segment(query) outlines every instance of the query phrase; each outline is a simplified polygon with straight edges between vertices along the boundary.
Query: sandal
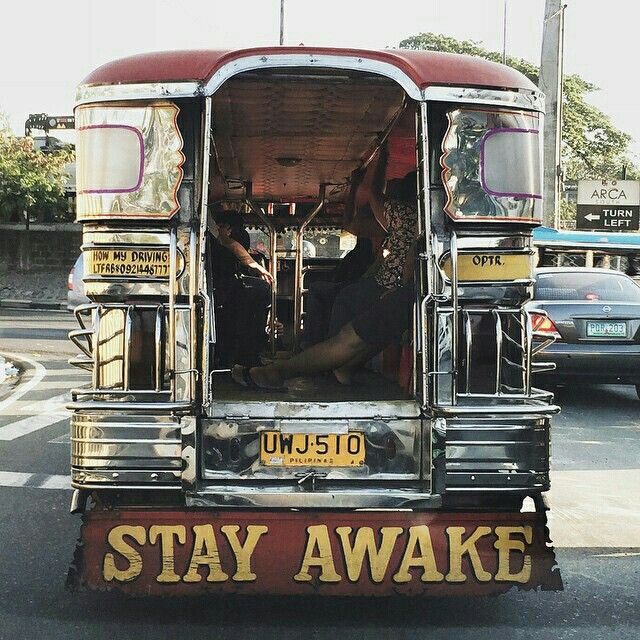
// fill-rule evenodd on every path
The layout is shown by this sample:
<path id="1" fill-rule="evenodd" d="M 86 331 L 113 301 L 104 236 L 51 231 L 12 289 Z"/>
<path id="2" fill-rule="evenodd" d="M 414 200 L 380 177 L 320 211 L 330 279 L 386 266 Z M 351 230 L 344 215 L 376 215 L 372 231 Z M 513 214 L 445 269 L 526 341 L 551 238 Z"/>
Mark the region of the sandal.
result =
<path id="1" fill-rule="evenodd" d="M 268 391 L 283 391 L 287 389 L 283 386 L 266 386 L 257 384 L 250 374 L 250 367 L 235 364 L 231 367 L 231 376 L 234 381 L 242 386 L 255 390 Z"/>

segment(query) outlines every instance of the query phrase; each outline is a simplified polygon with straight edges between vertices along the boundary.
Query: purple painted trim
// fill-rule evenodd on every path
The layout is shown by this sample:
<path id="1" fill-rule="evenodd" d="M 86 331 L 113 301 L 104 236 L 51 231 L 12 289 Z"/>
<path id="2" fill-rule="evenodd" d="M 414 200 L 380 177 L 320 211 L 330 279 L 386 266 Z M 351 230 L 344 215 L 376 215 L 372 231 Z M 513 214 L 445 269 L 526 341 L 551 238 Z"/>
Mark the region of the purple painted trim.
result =
<path id="1" fill-rule="evenodd" d="M 500 133 L 510 132 L 515 133 L 532 133 L 539 135 L 539 129 L 510 128 L 506 127 L 504 128 L 495 128 L 488 131 L 484 135 L 480 141 L 480 157 L 479 161 L 480 169 L 480 181 L 482 189 L 489 195 L 500 197 L 517 197 L 539 199 L 543 198 L 541 194 L 520 193 L 498 192 L 492 191 L 487 185 L 485 178 L 485 165 L 484 161 L 486 140 L 491 137 Z"/>
<path id="2" fill-rule="evenodd" d="M 124 129 L 132 131 L 136 134 L 139 143 L 140 157 L 139 169 L 137 181 L 133 188 L 121 189 L 90 189 L 79 191 L 80 194 L 102 194 L 125 193 L 131 193 L 137 191 L 140 187 L 142 183 L 144 172 L 144 142 L 141 132 L 136 127 L 125 125 L 104 124 L 100 125 L 90 125 L 78 128 L 79 132 L 90 129 Z"/>

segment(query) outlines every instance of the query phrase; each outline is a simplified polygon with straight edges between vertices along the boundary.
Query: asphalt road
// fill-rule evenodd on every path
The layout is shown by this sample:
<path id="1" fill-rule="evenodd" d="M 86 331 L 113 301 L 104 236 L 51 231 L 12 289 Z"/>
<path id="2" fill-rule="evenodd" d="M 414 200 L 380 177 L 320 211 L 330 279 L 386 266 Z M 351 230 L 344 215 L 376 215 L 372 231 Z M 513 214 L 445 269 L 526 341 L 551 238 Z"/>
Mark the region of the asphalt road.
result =
<path id="1" fill-rule="evenodd" d="M 597 386 L 566 389 L 557 396 L 564 412 L 554 421 L 551 532 L 565 585 L 564 593 L 512 591 L 500 597 L 403 600 L 218 597 L 191 599 L 128 599 L 117 594 L 68 593 L 63 585 L 79 529 L 79 517 L 68 514 L 68 421 L 63 407 L 68 389 L 83 382 L 86 374 L 69 366 L 65 360 L 76 352 L 65 336 L 75 323 L 65 312 L 12 311 L 0 308 L 0 352 L 25 366 L 25 374 L 11 396 L 0 398 L 0 639 L 98 638 L 253 638 L 459 638 L 567 638 L 635 639 L 640 638 L 640 404 L 632 387 Z M 7 405 L 16 392 L 27 389 L 24 394 Z"/>

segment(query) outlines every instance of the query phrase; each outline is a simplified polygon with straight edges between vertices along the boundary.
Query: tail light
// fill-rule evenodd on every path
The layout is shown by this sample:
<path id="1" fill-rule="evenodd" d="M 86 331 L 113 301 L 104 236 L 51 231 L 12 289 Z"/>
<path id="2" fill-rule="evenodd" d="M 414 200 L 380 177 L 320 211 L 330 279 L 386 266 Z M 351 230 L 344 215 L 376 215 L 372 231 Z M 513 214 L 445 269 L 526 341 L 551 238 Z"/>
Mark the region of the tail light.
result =
<path id="1" fill-rule="evenodd" d="M 69 273 L 67 281 L 67 289 L 69 290 L 73 290 L 74 269 L 73 267 Z"/>
<path id="2" fill-rule="evenodd" d="M 545 314 L 533 312 L 531 315 L 532 326 L 534 335 L 537 334 L 543 337 L 552 337 L 557 340 L 561 340 L 561 336 L 552 320 Z"/>

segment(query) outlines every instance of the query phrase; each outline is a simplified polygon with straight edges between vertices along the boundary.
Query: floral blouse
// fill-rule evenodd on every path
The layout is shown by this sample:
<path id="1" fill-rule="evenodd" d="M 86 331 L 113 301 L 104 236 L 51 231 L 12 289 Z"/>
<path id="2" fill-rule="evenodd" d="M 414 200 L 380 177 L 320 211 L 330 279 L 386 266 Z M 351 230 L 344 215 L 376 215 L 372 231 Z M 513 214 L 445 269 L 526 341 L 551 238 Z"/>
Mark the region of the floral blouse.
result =
<path id="1" fill-rule="evenodd" d="M 392 288 L 400 286 L 407 255 L 416 235 L 417 209 L 415 204 L 389 198 L 384 201 L 384 212 L 387 222 L 388 234 L 383 245 L 383 260 L 375 276 L 376 283 L 386 288 Z"/>

